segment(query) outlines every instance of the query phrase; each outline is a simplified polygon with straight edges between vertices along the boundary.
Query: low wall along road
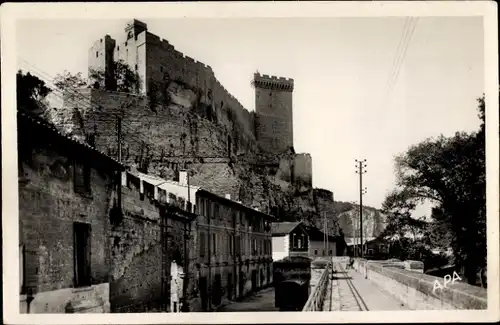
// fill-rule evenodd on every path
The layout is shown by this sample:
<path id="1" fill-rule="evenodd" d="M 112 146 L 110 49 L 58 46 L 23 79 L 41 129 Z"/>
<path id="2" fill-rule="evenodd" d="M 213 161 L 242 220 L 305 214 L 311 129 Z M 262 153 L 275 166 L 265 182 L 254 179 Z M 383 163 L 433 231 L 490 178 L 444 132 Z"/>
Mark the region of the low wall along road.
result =
<path id="1" fill-rule="evenodd" d="M 416 265 L 417 270 L 408 270 L 408 266 L 403 262 L 367 261 L 362 259 L 356 259 L 354 265 L 355 271 L 387 293 L 394 297 L 406 305 L 410 310 L 438 310 L 487 309 L 487 293 L 486 289 L 474 286 L 461 282 L 456 282 L 450 283 L 445 287 L 434 290 L 435 282 L 438 281 L 442 284 L 444 279 L 421 273 L 418 263 L 405 263 L 411 266 Z"/>

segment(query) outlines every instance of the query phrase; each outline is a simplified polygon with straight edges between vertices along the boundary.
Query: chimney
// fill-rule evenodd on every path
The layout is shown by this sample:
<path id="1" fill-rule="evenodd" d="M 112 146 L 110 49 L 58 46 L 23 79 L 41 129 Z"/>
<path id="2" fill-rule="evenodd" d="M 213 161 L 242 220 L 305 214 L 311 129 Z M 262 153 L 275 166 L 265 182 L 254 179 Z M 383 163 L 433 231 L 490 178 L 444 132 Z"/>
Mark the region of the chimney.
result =
<path id="1" fill-rule="evenodd" d="M 225 198 L 230 200 L 231 199 L 231 195 L 229 194 L 225 194 Z"/>
<path id="2" fill-rule="evenodd" d="M 179 181 L 180 185 L 187 185 L 187 171 L 179 171 Z"/>

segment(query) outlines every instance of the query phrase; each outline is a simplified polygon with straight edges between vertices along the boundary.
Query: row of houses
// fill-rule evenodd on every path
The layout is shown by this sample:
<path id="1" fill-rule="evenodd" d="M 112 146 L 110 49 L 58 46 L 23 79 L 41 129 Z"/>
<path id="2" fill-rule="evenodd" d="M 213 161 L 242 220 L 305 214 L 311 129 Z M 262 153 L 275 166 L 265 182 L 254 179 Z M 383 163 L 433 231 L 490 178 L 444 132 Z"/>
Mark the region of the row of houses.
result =
<path id="1" fill-rule="evenodd" d="M 19 229 L 20 309 L 25 313 L 137 312 L 156 311 L 172 312 L 213 310 L 228 301 L 243 297 L 273 283 L 272 261 L 291 253 L 312 256 L 332 254 L 335 249 L 335 238 L 330 238 L 328 249 L 321 245 L 319 232 L 307 228 L 301 223 L 276 223 L 272 216 L 195 186 L 190 186 L 185 172 L 180 173 L 178 182 L 167 180 L 130 170 L 119 162 L 85 143 L 66 136 L 40 118 L 18 111 Z"/>
<path id="2" fill-rule="evenodd" d="M 211 310 L 225 301 L 246 295 L 272 283 L 272 263 L 271 216 L 248 207 L 227 197 L 221 197 L 197 187 L 188 186 L 182 182 L 174 182 L 128 170 L 119 162 L 86 144 L 65 136 L 51 125 L 36 117 L 18 111 L 19 219 L 19 243 L 21 312 L 140 312 L 153 310 L 173 312 Z"/>

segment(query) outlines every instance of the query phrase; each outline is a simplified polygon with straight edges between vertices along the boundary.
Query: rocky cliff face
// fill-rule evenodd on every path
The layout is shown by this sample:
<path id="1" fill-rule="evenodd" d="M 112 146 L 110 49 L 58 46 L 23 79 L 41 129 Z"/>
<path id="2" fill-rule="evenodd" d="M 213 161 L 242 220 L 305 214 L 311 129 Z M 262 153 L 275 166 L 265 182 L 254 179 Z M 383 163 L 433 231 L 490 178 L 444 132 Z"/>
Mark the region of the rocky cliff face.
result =
<path id="1" fill-rule="evenodd" d="M 354 237 L 354 230 L 358 229 L 355 235 L 359 236 L 359 206 L 344 202 L 336 202 L 335 205 L 340 227 L 341 227 L 346 237 Z M 378 210 L 374 208 L 366 206 L 363 206 L 363 235 L 365 238 L 372 237 L 376 237 L 385 229 L 386 221 L 386 217 Z"/>
<path id="2" fill-rule="evenodd" d="M 52 122 L 62 128 L 66 133 L 84 140 L 93 139 L 96 147 L 114 157 L 118 156 L 116 118 L 120 116 L 122 123 L 122 161 L 132 167 L 168 179 L 176 179 L 176 172 L 189 167 L 191 183 L 221 196 L 230 194 L 232 199 L 276 216 L 280 221 L 302 220 L 308 224 L 322 229 L 325 214 L 328 221 L 329 233 L 338 233 L 338 227 L 342 228 L 347 237 L 353 231 L 352 223 L 355 213 L 352 207 L 342 207 L 334 212 L 333 201 L 325 196 L 328 191 L 315 191 L 309 183 L 293 178 L 291 170 L 295 156 L 293 149 L 278 156 L 266 156 L 259 152 L 253 133 L 241 125 L 247 123 L 236 119 L 230 106 L 219 107 L 205 96 L 196 95 L 197 91 L 180 83 L 171 83 L 166 90 L 168 101 L 151 103 L 147 98 L 135 95 L 84 88 L 77 95 L 68 93 L 63 106 L 52 117 Z M 371 234 L 380 232 L 381 224 L 379 215 L 375 209 L 367 208 L 366 228 Z"/>

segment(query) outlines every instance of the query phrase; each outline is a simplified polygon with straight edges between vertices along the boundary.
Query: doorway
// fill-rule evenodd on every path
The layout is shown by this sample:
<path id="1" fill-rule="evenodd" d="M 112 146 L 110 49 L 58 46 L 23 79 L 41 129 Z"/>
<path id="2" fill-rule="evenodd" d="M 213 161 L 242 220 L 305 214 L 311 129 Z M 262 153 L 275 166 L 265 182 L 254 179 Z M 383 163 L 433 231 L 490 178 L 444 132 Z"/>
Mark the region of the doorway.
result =
<path id="1" fill-rule="evenodd" d="M 233 284 L 232 273 L 228 273 L 227 284 L 227 298 L 230 300 L 232 300 L 233 296 Z"/>
<path id="2" fill-rule="evenodd" d="M 212 300 L 214 305 L 216 306 L 220 304 L 221 302 L 222 294 L 221 296 L 222 290 L 221 276 L 220 274 L 216 274 L 215 276 L 214 285 L 213 296 Z"/>
<path id="3" fill-rule="evenodd" d="M 239 274 L 239 297 L 243 297 L 244 293 L 245 277 L 245 275 L 243 271 L 240 271 Z"/>
<path id="4" fill-rule="evenodd" d="M 208 300 L 207 283 L 207 279 L 205 276 L 199 278 L 199 287 L 201 302 L 203 311 L 207 311 L 208 307 Z"/>
<path id="5" fill-rule="evenodd" d="M 257 289 L 257 271 L 255 270 L 253 270 L 251 274 L 252 291 L 253 292 L 255 292 Z"/>

